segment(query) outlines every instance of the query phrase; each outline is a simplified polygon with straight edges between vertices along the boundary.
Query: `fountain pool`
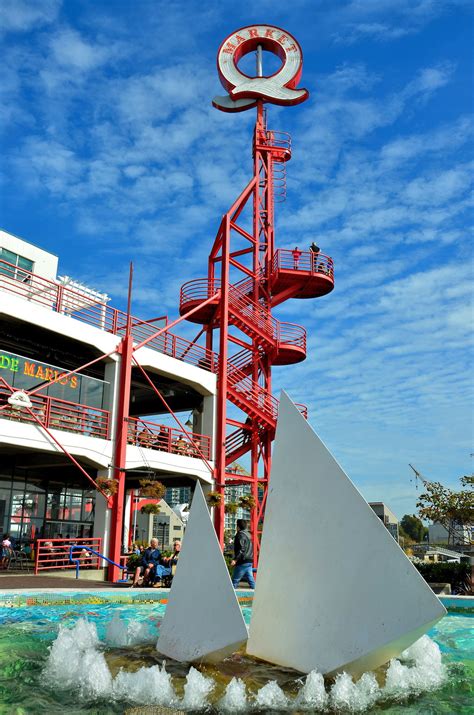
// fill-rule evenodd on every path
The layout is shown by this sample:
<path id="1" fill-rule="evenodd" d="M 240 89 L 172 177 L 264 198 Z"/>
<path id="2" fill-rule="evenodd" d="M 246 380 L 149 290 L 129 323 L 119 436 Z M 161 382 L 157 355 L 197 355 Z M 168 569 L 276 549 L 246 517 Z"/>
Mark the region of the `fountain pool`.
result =
<path id="1" fill-rule="evenodd" d="M 31 715 L 42 713 L 94 714 L 133 713 L 134 707 L 141 706 L 137 712 L 159 712 L 150 706 L 165 706 L 180 712 L 287 712 L 358 712 L 408 715 L 412 713 L 472 713 L 474 662 L 472 627 L 474 623 L 474 599 L 454 598 L 442 599 L 449 612 L 431 632 L 385 670 L 363 676 L 356 684 L 344 674 L 331 683 L 324 684 L 320 675 L 313 673 L 306 678 L 291 671 L 256 661 L 239 652 L 217 666 L 192 668 L 188 665 L 168 662 L 164 669 L 155 648 L 157 634 L 166 606 L 168 592 L 104 592 L 0 593 L 0 714 Z M 239 591 L 238 596 L 246 622 L 250 620 L 252 598 L 247 591 Z"/>

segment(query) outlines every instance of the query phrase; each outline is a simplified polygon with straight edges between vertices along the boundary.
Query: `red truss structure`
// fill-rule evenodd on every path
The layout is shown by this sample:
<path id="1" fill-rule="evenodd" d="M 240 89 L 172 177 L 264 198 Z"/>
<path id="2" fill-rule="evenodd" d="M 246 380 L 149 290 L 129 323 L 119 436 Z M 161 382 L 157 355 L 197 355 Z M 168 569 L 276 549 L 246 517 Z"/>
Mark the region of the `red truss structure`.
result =
<path id="1" fill-rule="evenodd" d="M 271 468 L 271 446 L 275 433 L 279 402 L 272 394 L 272 366 L 296 364 L 306 358 L 306 331 L 302 326 L 277 320 L 272 314 L 272 309 L 290 298 L 315 298 L 328 294 L 334 287 L 333 260 L 317 251 L 275 249 L 274 218 L 275 203 L 284 200 L 286 192 L 286 163 L 291 157 L 291 140 L 288 134 L 267 129 L 266 116 L 262 100 L 258 100 L 256 122 L 253 140 L 253 177 L 222 219 L 209 257 L 207 278 L 189 281 L 182 286 L 180 296 L 180 314 L 205 327 L 208 351 L 218 348 L 219 356 L 218 368 L 217 425 L 215 460 L 215 488 L 223 497 L 215 512 L 215 525 L 220 544 L 224 543 L 224 487 L 249 484 L 256 506 L 251 511 L 251 530 L 254 543 L 254 553 L 257 560 Z M 248 452 L 250 456 L 249 477 L 228 470 L 230 465 Z M 239 408 L 243 416 L 240 420 L 229 418 L 229 403 Z M 306 408 L 301 404 L 301 410 L 306 416 Z"/>

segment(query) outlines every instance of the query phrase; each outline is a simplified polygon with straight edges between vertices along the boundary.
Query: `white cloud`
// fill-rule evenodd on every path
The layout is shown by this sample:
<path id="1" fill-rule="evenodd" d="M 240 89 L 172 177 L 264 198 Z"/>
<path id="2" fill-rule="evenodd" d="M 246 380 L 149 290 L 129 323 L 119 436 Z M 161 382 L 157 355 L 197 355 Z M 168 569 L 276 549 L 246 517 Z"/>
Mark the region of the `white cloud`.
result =
<path id="1" fill-rule="evenodd" d="M 56 18 L 61 4 L 61 0 L 41 0 L 41 2 L 31 2 L 31 0 L 3 0 L 0 4 L 0 28 L 5 32 L 26 32 L 30 30 L 53 22 Z"/>
<path id="2" fill-rule="evenodd" d="M 87 71 L 104 64 L 111 57 L 111 48 L 104 45 L 94 44 L 87 41 L 76 31 L 71 29 L 65 29 L 52 36 L 50 44 L 52 53 L 54 59 L 60 67 L 71 68 L 76 70 Z"/>
<path id="3" fill-rule="evenodd" d="M 469 9 L 469 0 L 353 0 L 348 3 L 333 10 L 333 20 L 338 20 L 337 29 L 333 34 L 334 42 L 348 45 L 371 39 L 377 42 L 384 42 L 397 39 L 420 32 L 426 25 L 442 15 L 457 11 L 461 8 Z"/>

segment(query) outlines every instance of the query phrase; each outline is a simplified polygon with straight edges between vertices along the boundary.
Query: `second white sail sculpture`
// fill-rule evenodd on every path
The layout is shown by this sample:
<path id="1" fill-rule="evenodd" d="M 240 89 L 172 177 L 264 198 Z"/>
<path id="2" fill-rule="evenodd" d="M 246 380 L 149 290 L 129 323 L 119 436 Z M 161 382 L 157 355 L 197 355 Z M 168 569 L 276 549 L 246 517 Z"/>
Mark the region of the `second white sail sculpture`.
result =
<path id="1" fill-rule="evenodd" d="M 419 638 L 446 613 L 445 609 L 311 427 L 284 392 L 281 399 L 270 482 L 247 651 L 250 655 L 303 672 L 318 671 L 328 676 L 343 670 L 357 676 L 381 665 L 397 655 Z"/>
<path id="2" fill-rule="evenodd" d="M 217 661 L 238 649 L 247 640 L 248 632 L 210 516 L 200 484 L 197 482 L 177 568 L 156 647 L 161 654 L 178 661 Z"/>

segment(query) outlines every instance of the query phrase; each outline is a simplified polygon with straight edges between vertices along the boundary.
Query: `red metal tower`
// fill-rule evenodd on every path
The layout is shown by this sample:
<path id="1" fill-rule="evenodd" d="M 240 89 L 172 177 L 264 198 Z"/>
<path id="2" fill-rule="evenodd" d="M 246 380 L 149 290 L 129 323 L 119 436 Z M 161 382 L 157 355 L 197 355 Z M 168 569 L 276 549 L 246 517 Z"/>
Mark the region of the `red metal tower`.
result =
<path id="1" fill-rule="evenodd" d="M 272 309 L 289 298 L 315 298 L 329 293 L 334 287 L 332 259 L 319 252 L 275 249 L 274 236 L 274 204 L 284 199 L 286 190 L 286 163 L 291 157 L 291 143 L 289 134 L 267 130 L 264 102 L 292 104 L 303 99 L 284 101 L 273 96 L 274 86 L 266 88 L 258 54 L 262 47 L 280 55 L 290 55 L 292 38 L 271 26 L 256 26 L 239 30 L 224 41 L 219 51 L 218 62 L 220 69 L 219 58 L 232 53 L 235 69 L 240 56 L 257 48 L 257 80 L 261 84 L 245 93 L 234 83 L 224 82 L 226 88 L 234 87 L 236 91 L 227 98 L 216 98 L 215 106 L 226 111 L 240 111 L 256 105 L 257 117 L 253 140 L 254 176 L 222 219 L 209 257 L 207 278 L 190 281 L 181 286 L 180 315 L 195 311 L 188 319 L 205 326 L 208 350 L 213 350 L 217 343 L 215 335 L 218 331 L 219 352 L 215 470 L 216 490 L 224 496 L 224 487 L 249 483 L 256 506 L 252 511 L 251 526 L 256 561 L 271 469 L 271 443 L 274 438 L 279 402 L 272 394 L 271 377 L 272 366 L 298 363 L 306 358 L 306 331 L 302 326 L 278 321 L 272 314 Z M 238 475 L 228 470 L 229 464 L 250 452 L 249 476 Z M 224 539 L 224 498 L 215 511 L 215 526 L 221 545 Z M 244 414 L 241 420 L 229 417 L 229 402 Z M 281 33 L 279 38 L 269 37 L 269 33 Z"/>

